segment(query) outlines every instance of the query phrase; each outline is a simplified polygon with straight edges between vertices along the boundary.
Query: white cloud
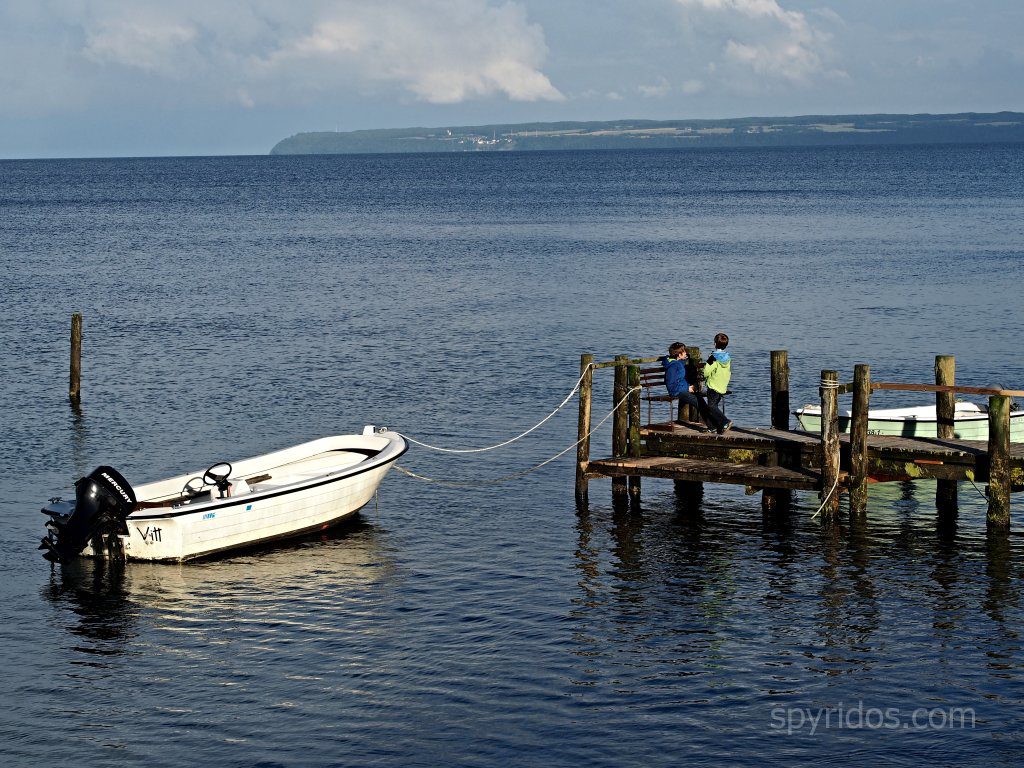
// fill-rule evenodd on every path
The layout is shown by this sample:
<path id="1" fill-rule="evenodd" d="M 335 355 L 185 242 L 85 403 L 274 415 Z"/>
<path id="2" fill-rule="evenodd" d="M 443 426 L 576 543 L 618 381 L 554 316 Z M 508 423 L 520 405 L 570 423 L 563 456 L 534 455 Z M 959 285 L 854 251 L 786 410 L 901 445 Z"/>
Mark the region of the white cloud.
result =
<path id="1" fill-rule="evenodd" d="M 661 77 L 657 83 L 648 85 L 639 85 L 638 90 L 642 96 L 649 98 L 659 98 L 667 96 L 672 90 L 672 86 L 666 78 Z"/>
<path id="2" fill-rule="evenodd" d="M 456 103 L 478 97 L 501 95 L 515 101 L 560 100 L 563 96 L 539 69 L 547 51 L 540 26 L 530 24 L 522 7 L 515 5 L 492 6 L 482 0 L 450 0 L 429 6 L 415 2 L 366 5 L 356 2 L 342 2 L 307 34 L 284 42 L 262 62 L 266 69 L 287 71 L 306 63 L 322 76 L 331 77 L 323 68 L 340 68 L 349 74 L 356 73 L 365 81 L 397 83 L 423 101 L 438 103 Z"/>
<path id="3" fill-rule="evenodd" d="M 174 76 L 182 71 L 182 58 L 192 59 L 197 30 L 193 25 L 152 21 L 115 19 L 97 25 L 85 31 L 86 42 L 82 50 L 85 57 L 100 64 L 113 63 Z"/>
<path id="4" fill-rule="evenodd" d="M 287 4 L 268 0 L 89 0 L 42 0 L 33 7 L 0 5 L 0 69 L 22 69 L 9 52 L 18 36 L 35 35 L 34 49 L 60 44 L 65 77 L 37 82 L 18 90 L 22 99 L 33 90 L 50 92 L 58 80 L 70 91 L 88 90 L 109 103 L 145 96 L 159 97 L 160 83 L 178 87 L 195 104 L 239 104 L 250 106 L 314 103 L 341 94 L 379 95 L 446 104 L 493 96 L 514 101 L 561 100 L 563 96 L 541 69 L 548 52 L 542 28 L 529 20 L 522 4 L 500 0 L 378 0 L 293 0 Z M 0 102 L 7 95 L 0 77 Z M 20 77 L 32 79 L 31 70 Z"/>
<path id="5" fill-rule="evenodd" d="M 689 14 L 688 19 L 693 25 L 709 28 L 724 39 L 720 51 L 725 63 L 736 64 L 763 77 L 802 84 L 818 76 L 840 74 L 826 63 L 832 57 L 829 48 L 830 34 L 812 25 L 804 13 L 783 8 L 777 0 L 675 0 Z"/>
<path id="6" fill-rule="evenodd" d="M 688 79 L 682 84 L 681 89 L 685 95 L 697 95 L 705 90 L 705 85 L 701 80 L 693 79 Z"/>

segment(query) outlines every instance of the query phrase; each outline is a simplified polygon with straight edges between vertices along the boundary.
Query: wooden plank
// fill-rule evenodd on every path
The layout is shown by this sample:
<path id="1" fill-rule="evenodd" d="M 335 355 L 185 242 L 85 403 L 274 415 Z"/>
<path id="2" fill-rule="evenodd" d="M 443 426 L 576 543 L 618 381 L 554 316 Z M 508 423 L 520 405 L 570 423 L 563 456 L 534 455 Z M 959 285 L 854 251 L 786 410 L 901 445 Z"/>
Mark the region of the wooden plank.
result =
<path id="1" fill-rule="evenodd" d="M 727 464 L 720 462 L 681 458 L 651 457 L 636 459 L 612 458 L 592 461 L 589 466 L 591 472 L 613 477 L 636 475 L 700 482 L 707 482 L 765 487 L 812 490 L 820 486 L 820 477 L 817 473 L 749 464 Z"/>
<path id="2" fill-rule="evenodd" d="M 920 384 L 909 384 L 889 382 L 876 382 L 872 384 L 872 390 L 910 391 L 933 392 L 949 392 L 953 393 L 1018 397 L 1024 397 L 1024 390 L 1007 390 L 991 388 L 963 386 L 951 386 Z"/>

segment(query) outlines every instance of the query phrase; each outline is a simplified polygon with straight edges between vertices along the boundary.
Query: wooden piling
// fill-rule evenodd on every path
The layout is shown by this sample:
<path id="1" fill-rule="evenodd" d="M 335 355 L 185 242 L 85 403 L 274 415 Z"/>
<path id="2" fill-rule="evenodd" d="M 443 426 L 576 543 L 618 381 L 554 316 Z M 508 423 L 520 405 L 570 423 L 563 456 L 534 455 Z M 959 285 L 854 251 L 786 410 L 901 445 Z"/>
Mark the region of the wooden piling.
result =
<path id="1" fill-rule="evenodd" d="M 821 488 L 819 492 L 819 499 L 822 504 L 822 517 L 834 516 L 838 513 L 839 503 L 839 492 L 838 483 L 840 460 L 840 447 L 838 421 L 838 373 L 834 370 L 822 370 L 821 375 L 820 397 L 821 403 L 821 434 L 822 442 L 821 471 Z"/>
<path id="2" fill-rule="evenodd" d="M 592 364 L 594 358 L 592 354 L 582 354 L 580 361 L 580 376 L 578 430 L 577 457 L 575 492 L 577 502 L 586 504 L 588 498 L 588 483 L 586 475 L 589 463 L 593 372 Z"/>
<path id="3" fill-rule="evenodd" d="M 82 332 L 82 313 L 73 313 L 72 317 L 71 334 L 70 365 L 69 390 L 69 397 L 73 404 L 79 404 L 81 395 L 81 354 Z"/>
<path id="4" fill-rule="evenodd" d="M 990 529 L 1007 530 L 1010 524 L 1010 496 L 1011 488 L 1010 455 L 1010 397 L 1001 395 L 996 395 L 989 398 L 989 437 L 988 444 L 989 466 L 989 501 L 987 515 L 987 524 Z"/>
<path id="5" fill-rule="evenodd" d="M 774 350 L 770 352 L 771 362 L 771 407 L 770 422 L 773 429 L 788 431 L 790 411 L 789 398 L 789 377 L 788 354 L 786 350 Z M 762 492 L 762 511 L 766 513 L 784 512 L 790 508 L 793 494 L 787 489 L 764 488 Z"/>
<path id="6" fill-rule="evenodd" d="M 954 440 L 955 392 L 936 391 L 935 395 L 938 439 Z M 936 490 L 936 508 L 940 515 L 958 512 L 957 484 L 955 480 L 938 479 Z M 935 359 L 935 385 L 940 386 L 947 386 L 951 387 L 955 385 L 955 357 L 951 355 L 937 355 Z"/>
<path id="7" fill-rule="evenodd" d="M 867 448 L 868 418 L 870 399 L 870 367 L 865 364 L 856 364 L 854 373 L 852 417 L 850 444 L 850 493 L 849 502 L 851 515 L 863 515 L 867 508 L 867 475 L 868 461 Z"/>
<path id="8" fill-rule="evenodd" d="M 628 356 L 618 355 L 615 359 L 613 395 L 613 406 L 615 410 L 613 415 L 612 438 L 612 455 L 617 458 L 622 458 L 628 456 L 628 409 L 625 403 L 620 404 L 627 393 L 627 376 Z M 612 477 L 612 497 L 625 497 L 627 493 L 627 481 L 625 477 Z"/>
<path id="9" fill-rule="evenodd" d="M 628 401 L 628 420 L 629 452 L 630 457 L 638 459 L 641 455 L 641 417 L 640 365 L 629 365 L 627 371 L 627 383 L 629 390 Z M 628 492 L 632 502 L 639 502 L 641 487 L 641 476 L 628 476 Z"/>
<path id="10" fill-rule="evenodd" d="M 771 425 L 773 429 L 789 431 L 790 402 L 789 397 L 789 377 L 788 354 L 787 350 L 774 350 L 770 352 L 771 358 Z"/>

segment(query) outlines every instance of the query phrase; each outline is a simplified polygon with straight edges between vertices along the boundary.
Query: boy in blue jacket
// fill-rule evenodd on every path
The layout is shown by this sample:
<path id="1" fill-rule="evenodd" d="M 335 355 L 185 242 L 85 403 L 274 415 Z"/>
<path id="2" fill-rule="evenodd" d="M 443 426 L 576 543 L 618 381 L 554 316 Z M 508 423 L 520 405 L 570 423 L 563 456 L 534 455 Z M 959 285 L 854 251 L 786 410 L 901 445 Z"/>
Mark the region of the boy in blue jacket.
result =
<path id="1" fill-rule="evenodd" d="M 687 365 L 688 355 L 686 347 L 683 343 L 677 342 L 670 345 L 667 356 L 663 356 L 660 360 L 665 370 L 665 382 L 669 395 L 680 398 L 680 408 L 684 402 L 696 407 L 700 417 L 707 426 L 720 434 L 733 426 L 719 409 L 709 407 L 693 382 L 687 375 Z"/>

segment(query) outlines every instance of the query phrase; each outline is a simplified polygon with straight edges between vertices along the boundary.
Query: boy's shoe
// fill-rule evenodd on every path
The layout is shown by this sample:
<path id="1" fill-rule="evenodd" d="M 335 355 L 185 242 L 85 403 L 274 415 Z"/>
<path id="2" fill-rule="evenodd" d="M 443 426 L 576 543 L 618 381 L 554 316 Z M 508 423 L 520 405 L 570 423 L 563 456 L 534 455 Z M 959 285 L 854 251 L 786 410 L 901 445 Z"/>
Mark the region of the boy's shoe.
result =
<path id="1" fill-rule="evenodd" d="M 717 433 L 721 434 L 733 428 L 733 422 L 729 421 L 725 423 L 725 424 L 718 428 Z"/>

